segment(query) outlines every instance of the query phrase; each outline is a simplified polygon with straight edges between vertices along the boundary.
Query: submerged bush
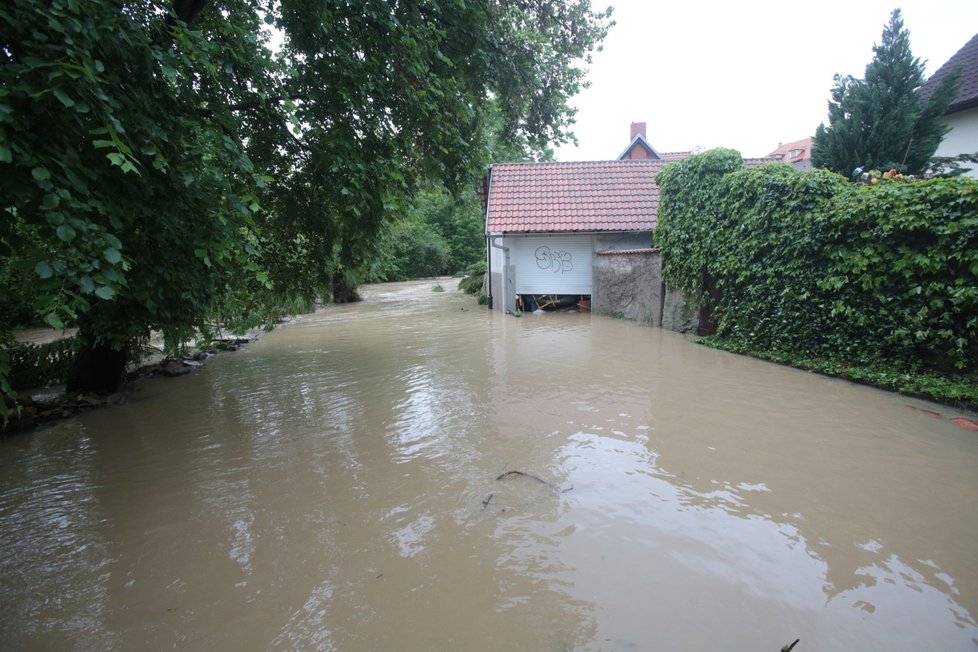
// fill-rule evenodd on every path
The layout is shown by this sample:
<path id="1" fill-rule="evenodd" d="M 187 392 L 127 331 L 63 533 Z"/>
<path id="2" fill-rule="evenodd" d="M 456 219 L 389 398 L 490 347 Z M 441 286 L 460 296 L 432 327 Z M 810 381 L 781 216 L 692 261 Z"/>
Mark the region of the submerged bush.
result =
<path id="1" fill-rule="evenodd" d="M 467 268 L 464 273 L 465 275 L 459 283 L 458 288 L 469 294 L 477 294 L 485 289 L 487 266 L 486 262 L 483 260 L 472 265 Z"/>

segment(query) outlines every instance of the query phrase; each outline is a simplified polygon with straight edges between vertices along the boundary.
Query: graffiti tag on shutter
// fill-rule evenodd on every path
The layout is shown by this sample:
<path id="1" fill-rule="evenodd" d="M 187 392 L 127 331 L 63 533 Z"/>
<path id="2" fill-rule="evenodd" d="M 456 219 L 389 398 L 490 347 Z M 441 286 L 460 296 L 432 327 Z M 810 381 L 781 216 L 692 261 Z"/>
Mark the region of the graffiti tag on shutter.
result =
<path id="1" fill-rule="evenodd" d="M 542 270 L 550 270 L 557 274 L 562 274 L 573 270 L 572 255 L 569 251 L 562 251 L 552 250 L 547 246 L 540 246 L 535 251 L 535 257 L 538 267 Z"/>

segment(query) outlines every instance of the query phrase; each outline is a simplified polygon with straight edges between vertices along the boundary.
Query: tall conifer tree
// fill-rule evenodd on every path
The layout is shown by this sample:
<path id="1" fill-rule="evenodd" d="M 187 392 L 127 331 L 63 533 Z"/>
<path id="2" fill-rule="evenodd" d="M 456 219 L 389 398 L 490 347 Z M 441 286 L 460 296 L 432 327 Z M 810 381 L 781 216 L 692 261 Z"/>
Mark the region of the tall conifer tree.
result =
<path id="1" fill-rule="evenodd" d="M 924 64 L 911 53 L 908 33 L 904 26 L 900 10 L 896 9 L 892 12 L 889 24 L 883 30 L 881 43 L 874 46 L 874 58 L 866 67 L 864 80 L 836 74 L 829 104 L 829 125 L 821 124 L 816 131 L 812 151 L 813 164 L 850 177 L 858 166 L 867 169 L 895 169 L 912 174 L 922 173 L 948 129 L 940 120 L 954 95 L 957 79 L 956 74 L 950 76 L 927 98 L 918 93 L 924 82 Z"/>

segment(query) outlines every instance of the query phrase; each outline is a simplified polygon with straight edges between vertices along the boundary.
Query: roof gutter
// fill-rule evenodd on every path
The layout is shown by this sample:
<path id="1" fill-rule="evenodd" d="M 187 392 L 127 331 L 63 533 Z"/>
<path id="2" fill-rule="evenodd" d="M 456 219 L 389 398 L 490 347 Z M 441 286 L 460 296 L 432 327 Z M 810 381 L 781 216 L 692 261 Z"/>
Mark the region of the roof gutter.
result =
<path id="1" fill-rule="evenodd" d="M 554 231 L 508 231 L 497 234 L 506 237 L 561 237 L 575 235 L 596 235 L 619 234 L 632 234 L 651 233 L 655 227 L 650 228 L 642 228 L 615 230 L 603 229 L 605 230 L 576 230 Z"/>

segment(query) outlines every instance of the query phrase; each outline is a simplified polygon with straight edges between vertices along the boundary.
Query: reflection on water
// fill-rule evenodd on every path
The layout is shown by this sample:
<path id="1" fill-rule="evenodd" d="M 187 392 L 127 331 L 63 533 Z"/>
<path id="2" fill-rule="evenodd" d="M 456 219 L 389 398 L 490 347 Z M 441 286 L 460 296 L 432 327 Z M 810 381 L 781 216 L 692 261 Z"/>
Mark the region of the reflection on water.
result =
<path id="1" fill-rule="evenodd" d="M 978 648 L 978 566 L 973 543 L 978 537 L 978 437 L 907 405 L 957 416 L 957 411 L 700 347 L 680 335 L 587 314 L 510 317 L 490 314 L 456 292 L 432 293 L 430 282 L 369 287 L 363 304 L 327 308 L 234 354 L 221 355 L 187 378 L 145 381 L 127 404 L 0 442 L 0 564 L 3 649 L 148 649 L 493 650 L 776 649 L 800 637 L 799 650 Z"/>

